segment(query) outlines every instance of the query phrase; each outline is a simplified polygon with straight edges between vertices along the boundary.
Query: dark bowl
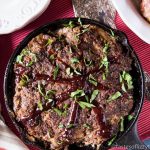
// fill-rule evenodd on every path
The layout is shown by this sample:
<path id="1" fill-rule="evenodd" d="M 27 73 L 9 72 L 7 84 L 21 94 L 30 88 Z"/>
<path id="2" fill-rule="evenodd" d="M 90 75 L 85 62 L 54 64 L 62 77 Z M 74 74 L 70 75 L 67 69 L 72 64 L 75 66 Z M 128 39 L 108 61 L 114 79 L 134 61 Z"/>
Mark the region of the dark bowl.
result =
<path id="1" fill-rule="evenodd" d="M 114 32 L 118 39 L 117 38 L 118 43 L 122 46 L 123 51 L 132 57 L 133 61 L 132 65 L 132 69 L 131 73 L 134 80 L 133 79 L 134 89 L 134 103 L 133 110 L 132 110 L 135 115 L 135 116 L 132 120 L 125 123 L 125 131 L 121 133 L 118 133 L 118 135 L 114 143 L 118 145 L 121 144 L 127 145 L 131 143 L 130 140 L 126 140 L 132 137 L 132 142 L 133 140 L 135 144 L 140 143 L 141 143 L 138 138 L 137 136 L 137 132 L 135 126 L 138 117 L 142 107 L 144 98 L 144 77 L 142 68 L 139 60 L 135 52 L 130 45 L 126 35 L 122 32 L 118 30 L 113 29 L 99 22 L 93 20 L 82 18 L 81 20 L 83 24 L 91 24 L 96 25 L 102 28 L 108 32 L 111 30 Z M 28 136 L 25 129 L 16 121 L 13 111 L 13 93 L 14 95 L 13 80 L 12 78 L 13 74 L 13 66 L 17 55 L 19 55 L 22 50 L 28 43 L 32 38 L 40 34 L 40 33 L 44 33 L 50 30 L 52 31 L 58 28 L 63 24 L 67 23 L 71 20 L 75 22 L 77 22 L 78 18 L 68 18 L 66 19 L 60 19 L 42 26 L 37 29 L 36 29 L 27 36 L 25 37 L 23 41 L 19 44 L 9 60 L 8 65 L 7 64 L 4 80 L 4 94 L 6 107 L 10 117 L 15 126 L 18 130 L 20 133 L 22 139 L 25 143 L 37 146 L 41 148 L 42 149 L 44 149 L 44 145 L 41 141 L 37 141 L 31 142 L 28 138 Z M 80 149 L 82 148 L 77 147 L 77 145 L 72 145 L 71 144 L 70 149 Z M 107 149 L 108 147 L 106 143 L 106 142 L 102 145 L 101 149 Z M 91 147 L 84 147 L 84 148 L 81 149 L 92 149 Z"/>

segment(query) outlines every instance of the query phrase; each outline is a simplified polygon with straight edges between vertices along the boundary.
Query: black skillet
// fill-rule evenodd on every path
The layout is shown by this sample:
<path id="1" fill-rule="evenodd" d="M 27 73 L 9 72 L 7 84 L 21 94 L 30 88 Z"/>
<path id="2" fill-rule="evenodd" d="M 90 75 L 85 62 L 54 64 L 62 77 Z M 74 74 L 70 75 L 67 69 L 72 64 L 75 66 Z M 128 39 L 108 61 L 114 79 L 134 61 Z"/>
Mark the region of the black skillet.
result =
<path id="1" fill-rule="evenodd" d="M 110 29 L 114 32 L 116 37 L 118 37 L 118 43 L 120 43 L 123 49 L 124 53 L 127 53 L 133 58 L 132 69 L 131 73 L 133 77 L 134 91 L 134 105 L 133 110 L 132 110 L 135 115 L 135 117 L 130 121 L 126 121 L 125 124 L 125 131 L 121 133 L 118 133 L 118 135 L 113 145 L 111 146 L 117 145 L 115 146 L 119 146 L 122 145 L 129 149 L 129 145 L 131 149 L 138 150 L 143 148 L 144 150 L 148 148 L 140 141 L 140 140 L 137 134 L 137 129 L 136 122 L 141 110 L 143 104 L 144 98 L 144 77 L 143 70 L 141 66 L 140 62 L 135 52 L 130 45 L 126 36 L 124 33 L 118 30 L 113 29 L 99 22 L 93 20 L 82 18 L 81 20 L 83 24 L 91 24 L 96 25 L 100 27 L 109 32 L 110 32 Z M 26 131 L 18 123 L 15 118 L 13 112 L 13 94 L 14 92 L 12 76 L 13 78 L 13 64 L 15 60 L 17 55 L 19 55 L 22 50 L 28 43 L 32 38 L 40 34 L 41 33 L 45 33 L 49 30 L 53 31 L 54 30 L 58 28 L 63 24 L 67 23 L 71 20 L 75 22 L 77 22 L 78 18 L 69 18 L 65 19 L 61 19 L 51 23 L 49 23 L 40 27 L 32 32 L 19 44 L 9 60 L 6 70 L 4 80 L 4 93 L 6 106 L 9 114 L 14 124 L 20 133 L 22 138 L 25 143 L 37 146 L 44 150 L 43 145 L 40 141 L 30 142 L 27 137 L 26 135 Z M 92 148 L 90 147 L 79 148 L 77 145 L 72 145 L 68 148 L 71 150 L 76 150 L 81 149 L 88 150 L 92 150 Z M 102 145 L 101 149 L 108 149 L 106 142 Z"/>

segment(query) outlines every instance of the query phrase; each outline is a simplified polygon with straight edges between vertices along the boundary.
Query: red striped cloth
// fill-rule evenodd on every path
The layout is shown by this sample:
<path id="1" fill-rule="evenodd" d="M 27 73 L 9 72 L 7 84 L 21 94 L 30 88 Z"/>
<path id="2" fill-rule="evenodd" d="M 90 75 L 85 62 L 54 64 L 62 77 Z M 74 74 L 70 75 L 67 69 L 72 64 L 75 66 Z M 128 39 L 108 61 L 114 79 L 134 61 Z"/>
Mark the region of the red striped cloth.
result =
<path id="1" fill-rule="evenodd" d="M 3 81 L 4 71 L 9 58 L 13 51 L 22 39 L 30 32 L 36 28 L 48 22 L 61 18 L 72 17 L 74 16 L 71 0 L 62 0 L 64 1 L 56 0 L 52 0 L 51 4 L 50 5 L 46 11 L 35 21 L 24 28 L 11 34 L 5 35 L 1 35 L 0 38 L 0 89 L 0 101 L 2 104 L 2 113 L 5 119 L 8 126 L 18 135 L 19 135 L 9 118 L 5 107 L 4 105 L 3 90 Z M 116 18 L 116 22 L 117 28 L 125 32 L 128 36 L 131 44 L 137 53 L 141 61 L 144 70 L 150 73 L 150 66 L 149 62 L 150 58 L 150 45 L 149 45 L 145 43 L 140 39 L 123 23 L 118 14 L 117 14 Z M 150 117 L 150 102 L 145 101 L 139 120 L 138 125 L 138 130 L 140 134 L 140 135 L 143 139 L 146 135 L 150 133 L 150 127 L 149 123 Z M 37 149 L 30 146 L 28 147 L 32 150 L 37 150 Z"/>

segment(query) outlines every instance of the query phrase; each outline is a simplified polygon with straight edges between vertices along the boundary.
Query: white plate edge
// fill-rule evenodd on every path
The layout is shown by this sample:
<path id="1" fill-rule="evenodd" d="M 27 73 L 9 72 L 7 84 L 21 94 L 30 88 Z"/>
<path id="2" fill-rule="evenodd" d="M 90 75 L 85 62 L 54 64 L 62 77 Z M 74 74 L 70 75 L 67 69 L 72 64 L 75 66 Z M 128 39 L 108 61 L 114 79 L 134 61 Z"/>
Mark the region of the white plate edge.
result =
<path id="1" fill-rule="evenodd" d="M 134 25 L 132 23 L 128 22 L 127 16 L 123 14 L 125 13 L 122 12 L 122 9 L 120 9 L 121 4 L 120 6 L 121 3 L 127 1 L 125 0 L 121 0 L 123 1 L 119 3 L 117 0 L 112 0 L 112 2 L 119 14 L 122 19 L 127 26 L 139 37 L 144 41 L 149 44 L 150 44 L 150 36 L 148 37 L 144 36 L 143 33 L 142 33 L 137 30 L 136 29 Z M 150 28 L 149 31 L 150 33 Z"/>
<path id="2" fill-rule="evenodd" d="M 36 13 L 30 18 L 23 21 L 22 24 L 21 26 L 20 24 L 20 26 L 7 29 L 4 31 L 0 31 L 0 35 L 7 34 L 11 33 L 20 29 L 24 27 L 39 17 L 48 7 L 51 1 L 52 0 L 46 0 L 45 5 L 44 3 L 43 8 Z"/>

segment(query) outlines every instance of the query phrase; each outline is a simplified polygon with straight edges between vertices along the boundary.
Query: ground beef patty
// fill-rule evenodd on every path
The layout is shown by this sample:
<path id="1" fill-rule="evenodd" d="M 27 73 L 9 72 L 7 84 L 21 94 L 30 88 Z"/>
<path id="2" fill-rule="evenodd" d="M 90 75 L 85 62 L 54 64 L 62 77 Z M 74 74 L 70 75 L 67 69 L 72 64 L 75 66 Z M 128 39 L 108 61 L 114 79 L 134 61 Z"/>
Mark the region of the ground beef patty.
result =
<path id="1" fill-rule="evenodd" d="M 17 57 L 14 64 L 15 84 L 15 93 L 13 99 L 13 109 L 17 120 L 25 129 L 32 140 L 38 140 L 44 143 L 45 149 L 63 149 L 69 145 L 75 143 L 79 143 L 85 145 L 100 145 L 105 141 L 109 139 L 121 130 L 123 132 L 123 122 L 124 116 L 127 116 L 131 110 L 133 105 L 133 91 L 132 78 L 130 74 L 132 59 L 126 54 L 122 50 L 118 43 L 116 42 L 117 38 L 111 30 L 109 33 L 98 27 L 93 25 L 83 25 L 80 21 L 75 25 L 73 21 L 71 21 L 67 24 L 62 25 L 62 27 L 54 31 L 49 31 L 46 33 L 42 33 L 31 40 L 28 44 Z"/>

